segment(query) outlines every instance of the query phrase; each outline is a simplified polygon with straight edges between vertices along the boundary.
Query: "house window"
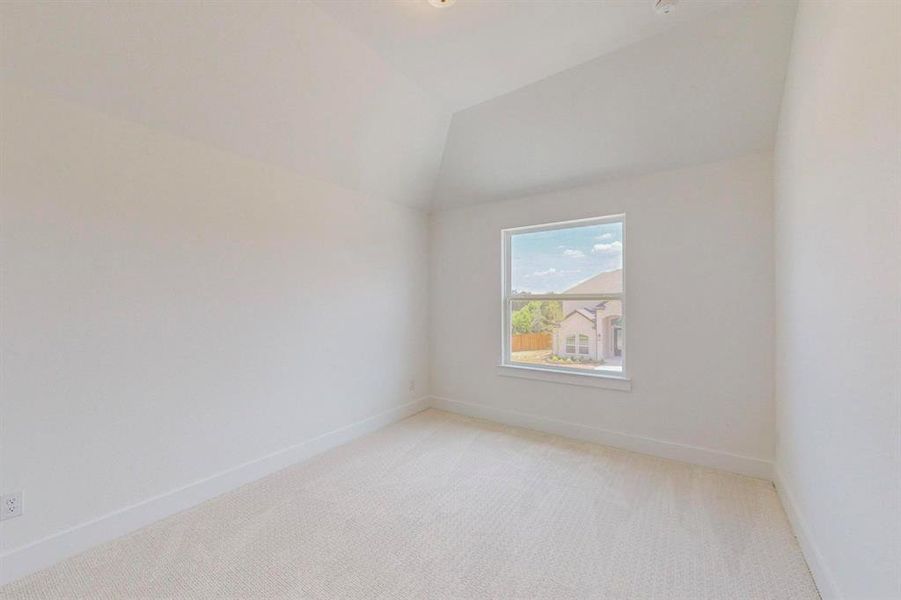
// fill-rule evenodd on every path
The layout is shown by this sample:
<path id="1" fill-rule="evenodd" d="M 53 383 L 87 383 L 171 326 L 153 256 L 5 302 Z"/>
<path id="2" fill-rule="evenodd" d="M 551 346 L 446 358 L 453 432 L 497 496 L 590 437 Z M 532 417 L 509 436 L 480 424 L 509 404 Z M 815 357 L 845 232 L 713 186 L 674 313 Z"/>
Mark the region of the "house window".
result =
<path id="1" fill-rule="evenodd" d="M 625 371 L 624 223 L 624 215 L 611 216 L 503 230 L 503 365 L 607 376 L 624 377 Z"/>
<path id="2" fill-rule="evenodd" d="M 588 335 L 580 334 L 579 337 L 579 347 L 578 351 L 580 355 L 589 355 L 589 339 Z"/>

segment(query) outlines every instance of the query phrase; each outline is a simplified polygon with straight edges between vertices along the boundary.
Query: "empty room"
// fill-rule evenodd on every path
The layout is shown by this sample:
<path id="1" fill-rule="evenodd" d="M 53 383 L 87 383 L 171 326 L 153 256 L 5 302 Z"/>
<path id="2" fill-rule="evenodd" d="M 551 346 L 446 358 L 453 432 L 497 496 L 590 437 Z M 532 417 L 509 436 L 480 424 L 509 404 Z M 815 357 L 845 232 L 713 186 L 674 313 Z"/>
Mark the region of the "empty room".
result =
<path id="1" fill-rule="evenodd" d="M 6 600 L 91 599 L 901 600 L 901 0 L 2 0 L 0 14 L 0 597 Z"/>

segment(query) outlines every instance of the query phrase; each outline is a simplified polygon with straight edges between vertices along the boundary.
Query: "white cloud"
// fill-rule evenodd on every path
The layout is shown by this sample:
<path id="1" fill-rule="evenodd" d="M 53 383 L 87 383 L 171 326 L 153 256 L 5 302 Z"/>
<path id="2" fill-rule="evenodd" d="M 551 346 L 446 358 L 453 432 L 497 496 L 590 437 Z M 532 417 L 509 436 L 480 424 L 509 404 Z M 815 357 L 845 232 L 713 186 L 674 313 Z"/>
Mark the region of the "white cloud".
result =
<path id="1" fill-rule="evenodd" d="M 611 233 L 605 233 L 600 235 L 595 239 L 600 240 L 608 240 L 613 238 L 613 234 Z"/>
<path id="2" fill-rule="evenodd" d="M 540 277 L 550 275 L 558 272 L 553 267 L 543 271 L 537 271 L 530 274 L 526 275 L 526 277 Z"/>
<path id="3" fill-rule="evenodd" d="M 581 250 L 571 249 L 565 249 L 563 253 L 566 257 L 567 256 L 574 258 L 582 258 L 586 255 Z"/>
<path id="4" fill-rule="evenodd" d="M 619 241 L 615 241 L 608 244 L 601 243 L 593 245 L 592 253 L 599 254 L 601 253 L 606 254 L 613 254 L 622 252 L 622 243 Z"/>

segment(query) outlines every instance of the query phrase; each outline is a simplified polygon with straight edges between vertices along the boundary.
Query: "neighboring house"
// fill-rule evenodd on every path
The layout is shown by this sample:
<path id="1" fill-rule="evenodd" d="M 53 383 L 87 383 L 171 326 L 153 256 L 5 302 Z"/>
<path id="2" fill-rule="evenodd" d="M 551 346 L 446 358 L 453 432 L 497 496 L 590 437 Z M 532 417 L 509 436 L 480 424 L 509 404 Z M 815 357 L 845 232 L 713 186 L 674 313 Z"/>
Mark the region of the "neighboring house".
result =
<path id="1" fill-rule="evenodd" d="M 623 352 L 623 335 L 622 304 L 620 300 L 598 301 L 566 301 L 562 303 L 564 318 L 553 334 L 553 353 L 559 356 L 586 359 L 598 362 L 620 363 Z M 584 294 L 609 294 L 622 292 L 622 269 L 600 273 L 566 290 L 565 293 Z"/>

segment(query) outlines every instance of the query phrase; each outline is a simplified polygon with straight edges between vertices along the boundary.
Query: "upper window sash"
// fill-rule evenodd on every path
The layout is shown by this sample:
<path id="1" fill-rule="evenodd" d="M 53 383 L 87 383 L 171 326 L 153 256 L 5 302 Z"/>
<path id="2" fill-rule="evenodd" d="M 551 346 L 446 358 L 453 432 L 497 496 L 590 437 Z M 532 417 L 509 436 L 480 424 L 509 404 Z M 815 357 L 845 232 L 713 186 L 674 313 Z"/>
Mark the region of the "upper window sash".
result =
<path id="1" fill-rule="evenodd" d="M 624 293 L 598 295 L 594 294 L 532 294 L 524 293 L 514 294 L 512 290 L 512 272 L 510 260 L 512 256 L 511 241 L 515 235 L 532 232 L 574 228 L 583 226 L 600 225 L 610 223 L 621 223 L 625 226 L 625 214 L 617 214 L 604 217 L 593 217 L 560 222 L 533 225 L 502 229 L 503 283 L 503 296 L 504 300 L 513 299 L 552 300 L 624 300 Z"/>
<path id="2" fill-rule="evenodd" d="M 592 217 L 567 221 L 508 228 L 502 229 L 505 234 L 513 235 L 535 231 L 549 231 L 559 229 L 567 229 L 585 226 L 598 225 L 621 222 L 625 221 L 625 213 L 602 217 Z"/>
<path id="3" fill-rule="evenodd" d="M 513 300 L 607 300 L 620 300 L 624 297 L 622 293 L 598 294 L 565 294 L 561 293 L 553 294 L 512 293 L 508 288 L 507 294 L 507 298 Z"/>

